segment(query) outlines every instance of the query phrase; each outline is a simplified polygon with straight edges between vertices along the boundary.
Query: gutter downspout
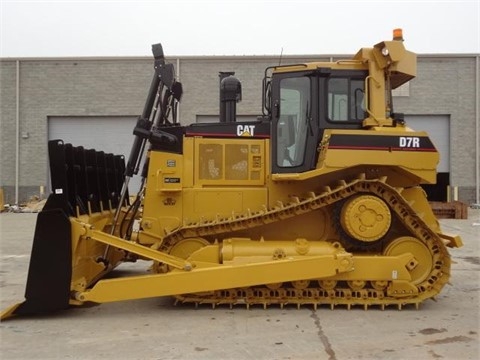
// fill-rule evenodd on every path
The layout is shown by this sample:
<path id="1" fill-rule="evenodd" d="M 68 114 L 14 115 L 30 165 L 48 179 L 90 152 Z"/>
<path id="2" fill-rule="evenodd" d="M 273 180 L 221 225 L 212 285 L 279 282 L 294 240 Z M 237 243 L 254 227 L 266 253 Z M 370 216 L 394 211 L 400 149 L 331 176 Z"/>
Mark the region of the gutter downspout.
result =
<path id="1" fill-rule="evenodd" d="M 180 82 L 180 59 L 181 58 L 177 57 L 176 62 L 176 81 Z M 180 118 L 181 120 L 180 111 L 180 101 L 178 101 L 177 104 L 177 120 L 180 125 Z"/>
<path id="2" fill-rule="evenodd" d="M 20 144 L 20 98 L 19 100 L 20 92 L 20 61 L 16 59 L 16 120 L 16 129 L 15 136 L 16 134 L 15 153 L 15 205 L 18 206 L 19 202 L 19 174 L 20 158 L 19 154 Z"/>
<path id="3" fill-rule="evenodd" d="M 479 102 L 480 92 L 479 88 L 480 86 L 480 57 L 478 54 L 476 57 L 476 73 L 475 96 L 475 115 L 476 127 L 475 125 L 476 131 L 476 161 L 475 159 L 476 166 L 476 205 L 480 205 L 480 158 L 480 126 L 479 121 L 480 123 L 480 106 Z"/>

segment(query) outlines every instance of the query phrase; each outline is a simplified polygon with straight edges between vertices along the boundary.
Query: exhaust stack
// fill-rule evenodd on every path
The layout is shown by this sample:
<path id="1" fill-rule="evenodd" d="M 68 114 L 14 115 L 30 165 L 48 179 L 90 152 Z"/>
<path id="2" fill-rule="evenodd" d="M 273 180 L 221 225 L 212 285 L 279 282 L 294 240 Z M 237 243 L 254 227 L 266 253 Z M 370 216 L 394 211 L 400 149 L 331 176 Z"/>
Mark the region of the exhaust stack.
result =
<path id="1" fill-rule="evenodd" d="M 237 78 L 233 76 L 236 73 L 232 72 L 219 72 L 220 82 L 220 122 L 236 122 L 236 103 L 241 101 L 241 83 Z"/>

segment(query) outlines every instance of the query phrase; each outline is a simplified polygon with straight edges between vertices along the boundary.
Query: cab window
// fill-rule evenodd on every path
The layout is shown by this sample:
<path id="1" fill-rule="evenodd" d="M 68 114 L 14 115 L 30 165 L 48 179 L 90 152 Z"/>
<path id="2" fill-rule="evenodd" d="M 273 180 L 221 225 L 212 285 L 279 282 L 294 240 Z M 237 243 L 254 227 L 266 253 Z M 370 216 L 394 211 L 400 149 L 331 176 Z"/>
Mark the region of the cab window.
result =
<path id="1" fill-rule="evenodd" d="M 327 80 L 327 94 L 328 120 L 335 122 L 355 122 L 362 121 L 365 117 L 365 100 L 364 79 L 340 78 L 333 77 Z"/>

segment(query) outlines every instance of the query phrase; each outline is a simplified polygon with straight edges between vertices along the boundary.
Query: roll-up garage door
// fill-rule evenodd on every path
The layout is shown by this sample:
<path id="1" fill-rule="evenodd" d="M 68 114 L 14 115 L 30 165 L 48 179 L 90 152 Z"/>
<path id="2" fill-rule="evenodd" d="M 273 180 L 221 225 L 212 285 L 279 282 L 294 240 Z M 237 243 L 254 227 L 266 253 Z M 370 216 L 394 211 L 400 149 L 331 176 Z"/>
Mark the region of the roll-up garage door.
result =
<path id="1" fill-rule="evenodd" d="M 427 193 L 429 201 L 447 201 L 447 188 L 450 183 L 450 119 L 449 115 L 406 115 L 405 118 L 407 125 L 411 128 L 418 131 L 426 131 L 440 154 L 440 161 L 437 170 L 437 185 L 425 185 L 423 187 Z"/>
<path id="2" fill-rule="evenodd" d="M 48 117 L 48 140 L 60 139 L 75 146 L 82 146 L 87 149 L 89 148 L 108 153 L 120 154 L 124 155 L 127 162 L 133 140 L 133 129 L 136 123 L 137 116 L 116 116 L 86 117 L 82 116 L 68 117 L 55 117 Z M 130 181 L 129 190 L 130 194 L 136 194 L 140 185 L 140 180 L 137 175 Z M 50 188 L 50 181 L 48 181 L 49 186 Z"/>

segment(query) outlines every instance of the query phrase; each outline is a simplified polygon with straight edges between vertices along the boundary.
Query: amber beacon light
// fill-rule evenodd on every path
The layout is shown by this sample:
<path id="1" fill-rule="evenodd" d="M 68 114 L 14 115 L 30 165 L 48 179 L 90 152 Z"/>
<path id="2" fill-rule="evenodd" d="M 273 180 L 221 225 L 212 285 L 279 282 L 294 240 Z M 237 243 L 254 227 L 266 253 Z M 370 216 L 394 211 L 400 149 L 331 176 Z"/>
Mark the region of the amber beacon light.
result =
<path id="1" fill-rule="evenodd" d="M 401 28 L 397 28 L 393 30 L 393 40 L 402 41 L 404 41 L 403 36 L 403 30 Z"/>

